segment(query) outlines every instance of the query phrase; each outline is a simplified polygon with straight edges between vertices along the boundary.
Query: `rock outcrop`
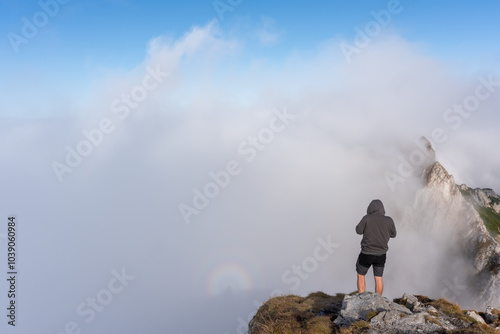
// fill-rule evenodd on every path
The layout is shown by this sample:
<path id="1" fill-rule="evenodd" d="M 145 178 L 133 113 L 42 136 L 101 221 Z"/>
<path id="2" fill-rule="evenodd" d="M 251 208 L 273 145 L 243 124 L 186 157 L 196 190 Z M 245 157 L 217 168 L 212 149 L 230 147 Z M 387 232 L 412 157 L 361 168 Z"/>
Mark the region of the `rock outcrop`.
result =
<path id="1" fill-rule="evenodd" d="M 458 306 L 443 299 L 433 300 L 427 297 L 405 293 L 402 298 L 391 301 L 375 293 L 366 292 L 359 294 L 329 296 L 321 292 L 317 292 L 306 297 L 290 296 L 275 297 L 266 302 L 258 311 L 250 323 L 248 334 L 292 333 L 316 334 L 323 333 L 358 333 L 389 334 L 412 333 L 491 333 L 500 332 L 500 310 L 489 308 L 485 312 L 463 311 Z"/>
<path id="2" fill-rule="evenodd" d="M 499 294 L 500 282 L 500 249 L 498 233 L 496 224 L 500 223 L 486 220 L 496 220 L 497 211 L 500 204 L 500 199 L 492 189 L 472 189 L 464 185 L 458 186 L 453 177 L 437 160 L 422 168 L 422 179 L 425 185 L 416 192 L 412 207 L 407 209 L 403 222 L 408 228 L 425 235 L 436 243 L 441 243 L 441 251 L 449 253 L 435 255 L 442 257 L 443 264 L 449 261 L 451 257 L 463 259 L 464 266 L 461 273 L 453 272 L 451 277 L 459 277 L 466 287 L 467 293 L 461 296 L 463 303 L 477 307 L 500 304 Z M 432 147 L 428 146 L 428 150 L 433 153 Z"/>
<path id="3" fill-rule="evenodd" d="M 249 325 L 249 334 L 286 333 L 475 333 L 500 333 L 499 311 L 491 306 L 500 307 L 500 197 L 490 188 L 470 188 L 465 185 L 457 185 L 453 177 L 435 158 L 435 153 L 429 141 L 423 138 L 423 142 L 428 151 L 425 159 L 417 171 L 423 182 L 399 221 L 407 230 L 422 235 L 428 244 L 439 245 L 426 254 L 422 248 L 414 250 L 433 257 L 433 269 L 424 268 L 432 274 L 431 281 L 438 287 L 441 281 L 446 285 L 445 289 L 437 287 L 435 294 L 445 298 L 443 291 L 451 291 L 453 299 L 463 305 L 471 305 L 486 312 L 462 311 L 459 306 L 441 298 L 433 300 L 419 295 L 404 294 L 402 298 L 391 301 L 377 294 L 369 293 L 329 296 L 322 293 L 312 294 L 306 297 L 286 296 L 272 298 L 261 307 Z M 458 258 L 459 265 L 448 265 Z M 433 280 L 438 277 L 442 281 Z"/>
<path id="4" fill-rule="evenodd" d="M 488 188 L 471 188 L 464 184 L 459 186 L 459 188 L 466 200 L 474 206 L 477 206 L 492 210 L 497 213 L 500 213 L 500 197 L 492 189 Z"/>
<path id="5" fill-rule="evenodd" d="M 443 233 L 454 239 L 453 243 L 461 254 L 468 265 L 466 269 L 469 288 L 473 290 L 469 295 L 474 296 L 473 305 L 483 306 L 487 304 L 498 304 L 498 288 L 500 284 L 500 245 L 487 229 L 485 223 L 473 205 L 465 199 L 453 178 L 439 162 L 435 162 L 426 172 L 426 187 L 417 194 L 414 207 L 417 212 L 425 211 L 430 213 L 431 217 L 426 217 L 425 223 L 429 230 L 438 229 L 438 233 Z"/>
<path id="6" fill-rule="evenodd" d="M 475 311 L 461 311 L 458 306 L 443 300 L 432 300 L 424 296 L 416 296 L 406 293 L 400 298 L 392 302 L 379 295 L 366 292 L 345 297 L 340 314 L 334 322 L 341 327 L 349 326 L 359 321 L 367 321 L 373 333 L 444 333 L 467 329 L 475 323 L 486 324 L 487 320 L 483 318 Z M 492 314 L 489 323 L 494 323 L 499 319 Z M 483 327 L 486 333 L 490 328 Z M 491 327 L 496 328 L 497 324 Z"/>

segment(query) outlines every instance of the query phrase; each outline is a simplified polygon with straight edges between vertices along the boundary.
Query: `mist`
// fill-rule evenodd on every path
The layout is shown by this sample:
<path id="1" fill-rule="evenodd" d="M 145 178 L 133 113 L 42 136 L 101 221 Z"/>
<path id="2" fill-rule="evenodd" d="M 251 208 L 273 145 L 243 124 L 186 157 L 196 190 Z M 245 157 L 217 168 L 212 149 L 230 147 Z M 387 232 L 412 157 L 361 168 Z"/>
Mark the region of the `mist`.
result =
<path id="1" fill-rule="evenodd" d="M 319 290 L 332 294 L 356 291 L 355 264 L 361 238 L 353 231 L 372 199 L 379 198 L 398 227 L 398 238 L 390 240 L 384 294 L 389 298 L 400 297 L 402 293 L 437 294 L 444 290 L 442 262 L 429 260 L 429 253 L 440 257 L 446 238 L 437 246 L 400 222 L 422 182 L 416 172 L 391 187 L 385 172 L 397 172 L 400 157 L 416 148 L 415 140 L 441 127 L 447 139 L 435 144 L 438 159 L 461 183 L 500 190 L 499 158 L 482 147 L 498 142 L 498 92 L 494 92 L 455 129 L 443 117 L 444 112 L 475 92 L 479 76 L 498 78 L 493 73 L 464 73 L 428 56 L 420 47 L 394 35 L 382 35 L 348 64 L 338 48 L 338 40 L 325 41 L 313 54 L 296 50 L 284 59 L 245 59 L 245 41 L 236 39 L 213 24 L 196 27 L 177 40 L 162 35 L 149 41 L 143 62 L 130 71 L 109 71 L 97 84 L 90 100 L 62 109 L 56 103 L 51 118 L 1 119 L 2 209 L 19 221 L 19 331 L 57 334 L 75 326 L 87 333 L 239 333 L 261 303 L 274 294 L 305 294 Z M 450 262 L 450 273 L 461 263 L 459 258 Z M 367 290 L 375 288 L 368 275 Z"/>

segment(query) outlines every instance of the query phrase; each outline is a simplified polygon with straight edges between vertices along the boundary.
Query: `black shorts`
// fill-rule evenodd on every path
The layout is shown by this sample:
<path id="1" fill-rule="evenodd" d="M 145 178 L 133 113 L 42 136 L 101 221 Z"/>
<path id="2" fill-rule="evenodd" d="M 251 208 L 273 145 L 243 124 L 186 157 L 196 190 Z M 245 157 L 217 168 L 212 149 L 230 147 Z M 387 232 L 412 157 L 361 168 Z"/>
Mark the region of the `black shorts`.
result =
<path id="1" fill-rule="evenodd" d="M 356 265 L 356 269 L 357 273 L 364 276 L 368 271 L 371 265 L 373 265 L 374 275 L 378 277 L 382 277 L 386 260 L 386 254 L 380 255 L 371 255 L 360 253 L 357 260 Z"/>

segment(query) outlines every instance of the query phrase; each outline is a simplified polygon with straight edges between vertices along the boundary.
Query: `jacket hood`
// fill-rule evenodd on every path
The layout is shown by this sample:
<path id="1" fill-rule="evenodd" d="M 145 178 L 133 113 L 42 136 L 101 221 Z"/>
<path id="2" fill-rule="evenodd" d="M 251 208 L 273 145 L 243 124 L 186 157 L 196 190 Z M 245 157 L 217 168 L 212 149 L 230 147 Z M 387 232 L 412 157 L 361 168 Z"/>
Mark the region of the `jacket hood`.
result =
<path id="1" fill-rule="evenodd" d="M 385 210 L 383 204 L 380 200 L 376 199 L 376 200 L 371 201 L 367 209 L 367 214 L 378 214 L 385 215 Z"/>

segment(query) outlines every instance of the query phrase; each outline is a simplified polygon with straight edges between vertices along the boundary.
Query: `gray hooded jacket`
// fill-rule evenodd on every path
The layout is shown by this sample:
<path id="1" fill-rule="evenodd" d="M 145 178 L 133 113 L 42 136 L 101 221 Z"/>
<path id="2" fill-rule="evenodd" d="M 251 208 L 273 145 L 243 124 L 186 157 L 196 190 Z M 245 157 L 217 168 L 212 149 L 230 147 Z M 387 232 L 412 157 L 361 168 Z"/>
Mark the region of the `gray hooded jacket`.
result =
<path id="1" fill-rule="evenodd" d="M 396 237 L 397 231 L 393 220 L 390 216 L 385 216 L 385 210 L 381 201 L 377 199 L 372 201 L 369 205 L 367 211 L 367 215 L 364 216 L 356 227 L 357 234 L 363 235 L 361 243 L 361 252 L 370 255 L 384 255 L 388 250 L 388 242 L 390 238 Z"/>

